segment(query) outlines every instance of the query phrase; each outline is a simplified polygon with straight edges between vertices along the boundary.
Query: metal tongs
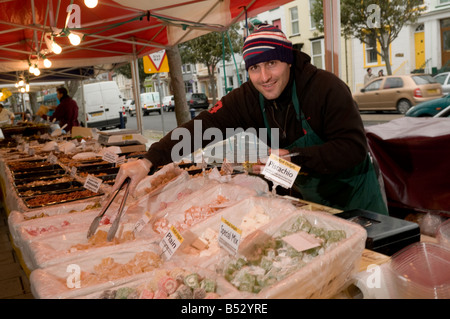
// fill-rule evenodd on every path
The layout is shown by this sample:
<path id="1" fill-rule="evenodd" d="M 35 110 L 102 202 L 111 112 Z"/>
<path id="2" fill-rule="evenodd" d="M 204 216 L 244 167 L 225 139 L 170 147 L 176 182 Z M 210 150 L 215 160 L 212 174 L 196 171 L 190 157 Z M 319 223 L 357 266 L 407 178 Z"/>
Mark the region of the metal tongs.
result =
<path id="1" fill-rule="evenodd" d="M 107 240 L 110 241 L 114 238 L 117 231 L 122 213 L 124 209 L 125 203 L 127 199 L 129 191 L 130 178 L 126 178 L 120 187 L 120 188 L 115 191 L 110 197 L 102 209 L 98 216 L 95 217 L 88 231 L 87 238 L 89 238 L 94 235 L 97 229 L 102 218 L 111 204 L 113 202 L 117 195 L 122 189 L 125 185 L 125 192 L 123 196 L 122 201 L 120 205 L 118 213 L 113 223 L 108 232 L 107 236 Z"/>

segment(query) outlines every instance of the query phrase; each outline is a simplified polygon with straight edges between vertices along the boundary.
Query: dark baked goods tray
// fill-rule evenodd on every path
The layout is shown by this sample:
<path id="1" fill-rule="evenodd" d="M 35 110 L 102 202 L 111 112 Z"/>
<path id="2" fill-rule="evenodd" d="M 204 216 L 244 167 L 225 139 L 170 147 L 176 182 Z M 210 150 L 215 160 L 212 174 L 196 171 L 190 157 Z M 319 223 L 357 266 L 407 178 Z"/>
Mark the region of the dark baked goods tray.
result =
<path id="1" fill-rule="evenodd" d="M 22 187 L 17 187 L 16 190 L 20 197 L 31 197 L 37 195 L 44 194 L 61 192 L 62 191 L 66 191 L 71 190 L 69 191 L 79 190 L 83 188 L 83 184 L 77 181 L 73 180 L 74 181 L 44 185 L 40 186 Z"/>
<path id="2" fill-rule="evenodd" d="M 94 170 L 80 171 L 77 170 L 77 174 L 83 177 L 86 177 L 88 174 L 91 175 L 95 176 L 99 178 L 103 175 L 99 175 L 101 174 L 106 175 L 117 175 L 118 171 L 119 171 L 119 167 L 110 167 L 112 168 L 107 168 Z"/>
<path id="3" fill-rule="evenodd" d="M 56 169 L 36 171 L 27 172 L 15 173 L 13 171 L 13 176 L 15 181 L 18 180 L 26 179 L 47 177 L 52 176 L 59 175 L 63 175 L 65 174 L 65 170 L 61 167 L 60 169 Z"/>
<path id="4" fill-rule="evenodd" d="M 25 205 L 29 208 L 38 208 L 60 204 L 73 202 L 86 199 L 93 198 L 104 195 L 104 193 L 95 193 L 91 191 L 86 189 L 74 191 L 65 191 L 59 192 L 55 194 L 46 194 L 23 198 Z"/>
<path id="5" fill-rule="evenodd" d="M 95 164 L 85 164 L 77 166 L 77 172 L 86 172 L 103 170 L 113 168 L 115 168 L 115 164 L 113 163 L 107 163 L 97 164 L 93 163 Z"/>
<path id="6" fill-rule="evenodd" d="M 34 187 L 32 186 L 34 185 L 27 185 L 34 182 L 44 181 L 42 182 L 48 181 L 50 185 L 51 184 L 53 183 L 50 181 L 54 181 L 54 183 L 59 183 L 58 180 L 65 177 L 69 177 L 68 175 L 64 174 L 58 174 L 60 175 L 44 176 L 43 176 L 39 178 L 34 177 L 30 178 L 20 179 L 15 180 L 14 183 L 16 187 Z M 38 186 L 37 184 L 33 186 Z"/>

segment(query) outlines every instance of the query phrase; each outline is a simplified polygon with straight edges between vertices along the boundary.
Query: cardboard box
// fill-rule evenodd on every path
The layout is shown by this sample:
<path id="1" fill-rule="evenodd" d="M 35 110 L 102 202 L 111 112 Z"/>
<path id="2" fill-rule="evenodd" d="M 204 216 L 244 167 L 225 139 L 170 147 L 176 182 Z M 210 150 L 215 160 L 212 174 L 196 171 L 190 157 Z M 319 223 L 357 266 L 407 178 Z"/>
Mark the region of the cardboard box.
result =
<path id="1" fill-rule="evenodd" d="M 88 137 L 92 137 L 93 135 L 92 129 L 90 128 L 83 127 L 77 126 L 73 126 L 71 132 L 71 137 L 73 138 L 76 136 Z"/>

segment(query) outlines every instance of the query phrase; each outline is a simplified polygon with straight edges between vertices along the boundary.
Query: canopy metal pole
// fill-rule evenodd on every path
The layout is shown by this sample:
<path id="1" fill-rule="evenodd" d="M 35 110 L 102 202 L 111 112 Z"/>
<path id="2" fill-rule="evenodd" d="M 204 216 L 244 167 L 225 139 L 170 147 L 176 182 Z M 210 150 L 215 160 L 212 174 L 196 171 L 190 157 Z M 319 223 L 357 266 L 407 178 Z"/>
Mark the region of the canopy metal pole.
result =
<path id="1" fill-rule="evenodd" d="M 157 80 L 159 96 L 159 101 L 161 108 L 160 107 L 161 112 L 161 116 L 162 128 L 163 136 L 165 135 L 164 118 L 164 113 L 162 101 L 162 92 L 161 87 L 160 74 L 158 71 L 157 76 Z"/>
<path id="2" fill-rule="evenodd" d="M 85 81 L 81 80 L 81 95 L 82 107 L 84 119 L 83 118 L 84 127 L 88 128 L 87 121 L 87 117 L 86 110 L 85 95 L 84 86 L 84 82 Z"/>
<path id="3" fill-rule="evenodd" d="M 133 45 L 133 56 L 131 62 L 131 69 L 133 89 L 133 94 L 135 102 L 135 106 L 137 125 L 137 129 L 143 136 L 142 117 L 141 107 L 140 94 L 139 71 L 138 66 L 138 59 L 136 55 L 136 49 L 134 43 Z"/>

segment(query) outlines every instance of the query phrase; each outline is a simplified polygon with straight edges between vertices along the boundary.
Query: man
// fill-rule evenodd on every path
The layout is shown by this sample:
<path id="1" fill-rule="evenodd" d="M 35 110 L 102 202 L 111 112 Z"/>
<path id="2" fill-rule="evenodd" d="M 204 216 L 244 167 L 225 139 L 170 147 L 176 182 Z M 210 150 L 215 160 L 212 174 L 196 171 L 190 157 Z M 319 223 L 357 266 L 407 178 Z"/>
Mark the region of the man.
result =
<path id="1" fill-rule="evenodd" d="M 368 67 L 367 72 L 364 78 L 364 85 L 365 85 L 373 79 L 376 77 L 374 76 L 376 75 L 372 74 L 372 70 L 373 69 L 369 68 Z"/>
<path id="2" fill-rule="evenodd" d="M 15 119 L 14 113 L 5 108 L 4 108 L 3 104 L 0 103 L 0 125 L 11 124 L 15 123 L 14 122 L 14 117 Z"/>
<path id="3" fill-rule="evenodd" d="M 57 97 L 60 102 L 56 108 L 54 113 L 49 118 L 50 121 L 54 121 L 52 120 L 55 119 L 59 122 L 60 127 L 63 127 L 66 123 L 65 131 L 70 132 L 73 126 L 79 126 L 78 117 L 78 106 L 75 100 L 70 97 L 66 88 L 62 87 L 57 89 Z M 47 115 L 42 115 L 43 119 L 47 119 Z"/>
<path id="4" fill-rule="evenodd" d="M 209 128 L 217 128 L 225 133 L 227 128 L 266 128 L 269 136 L 274 129 L 279 129 L 279 145 L 282 149 L 275 151 L 282 155 L 297 152 L 301 155 L 291 158 L 284 158 L 301 166 L 301 171 L 293 186 L 305 200 L 340 209 L 366 209 L 387 215 L 387 208 L 382 198 L 380 188 L 371 162 L 368 155 L 368 146 L 362 121 L 349 89 L 345 83 L 331 73 L 318 69 L 310 63 L 310 57 L 302 52 L 292 49 L 292 44 L 279 29 L 269 25 L 261 25 L 246 39 L 243 49 L 243 55 L 250 80 L 225 96 L 209 111 L 200 113 L 196 118 L 181 126 L 194 133 L 194 120 L 201 120 L 203 131 Z M 170 139 L 173 131 L 157 142 L 153 144 L 142 159 L 122 165 L 113 187 L 114 191 L 122 184 L 126 177 L 130 177 L 130 191 L 133 192 L 139 182 L 147 175 L 151 168 L 177 160 L 171 158 L 171 150 L 178 141 Z M 210 141 L 203 141 L 203 148 Z"/>

